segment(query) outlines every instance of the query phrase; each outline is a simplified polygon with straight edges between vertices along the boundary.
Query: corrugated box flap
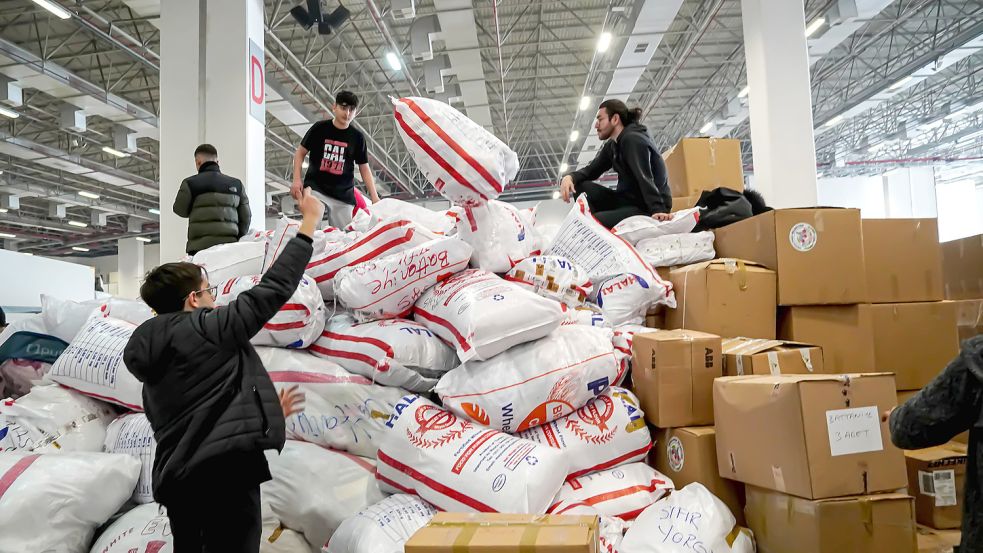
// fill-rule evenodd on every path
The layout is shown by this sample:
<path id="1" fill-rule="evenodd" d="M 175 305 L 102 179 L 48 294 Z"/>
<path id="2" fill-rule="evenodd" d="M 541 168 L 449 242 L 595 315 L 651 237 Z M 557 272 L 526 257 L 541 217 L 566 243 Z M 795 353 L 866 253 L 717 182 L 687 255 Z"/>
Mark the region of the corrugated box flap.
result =
<path id="1" fill-rule="evenodd" d="M 799 342 L 780 340 L 754 339 L 750 338 L 739 337 L 737 338 L 726 338 L 722 340 L 722 353 L 736 355 L 752 355 L 770 350 L 774 348 L 801 348 L 818 347 L 813 345 Z"/>
<path id="2" fill-rule="evenodd" d="M 894 373 L 886 372 L 880 372 L 876 373 L 834 374 L 806 374 L 772 375 L 730 376 L 717 378 L 716 380 L 731 384 L 791 384 L 803 382 L 816 382 L 820 381 L 843 382 L 856 379 L 876 377 L 894 376 Z"/>

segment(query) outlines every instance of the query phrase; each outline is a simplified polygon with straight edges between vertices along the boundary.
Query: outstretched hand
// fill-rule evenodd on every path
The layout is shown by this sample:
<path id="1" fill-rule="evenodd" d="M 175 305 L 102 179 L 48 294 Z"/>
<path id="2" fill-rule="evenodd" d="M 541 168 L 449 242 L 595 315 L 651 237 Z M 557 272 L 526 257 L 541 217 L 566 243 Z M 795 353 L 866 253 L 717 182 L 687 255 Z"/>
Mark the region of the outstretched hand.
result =
<path id="1" fill-rule="evenodd" d="M 303 412 L 306 397 L 305 393 L 299 390 L 299 386 L 296 385 L 279 391 L 279 400 L 285 419 L 293 415 Z"/>
<path id="2" fill-rule="evenodd" d="M 657 221 L 668 221 L 672 219 L 673 215 L 669 213 L 654 213 L 651 217 Z"/>

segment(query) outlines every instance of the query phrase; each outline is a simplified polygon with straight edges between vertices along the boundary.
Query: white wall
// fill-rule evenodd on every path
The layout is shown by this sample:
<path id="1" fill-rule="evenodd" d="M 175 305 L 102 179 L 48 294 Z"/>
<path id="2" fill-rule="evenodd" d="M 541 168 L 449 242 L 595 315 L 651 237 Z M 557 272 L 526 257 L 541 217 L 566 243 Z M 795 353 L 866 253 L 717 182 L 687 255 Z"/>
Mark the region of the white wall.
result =
<path id="1" fill-rule="evenodd" d="M 94 272 L 92 268 L 57 260 L 0 249 L 0 267 L 4 267 L 0 275 L 0 304 L 5 310 L 40 309 L 40 294 L 48 294 L 61 298 L 82 301 L 94 299 Z"/>
<path id="2" fill-rule="evenodd" d="M 84 257 L 68 256 L 57 258 L 57 259 L 94 268 L 96 276 L 102 276 L 105 283 L 110 283 L 110 273 L 115 273 L 119 271 L 118 260 L 118 256 L 114 255 L 109 256 L 95 257 Z M 146 272 L 160 264 L 160 244 L 148 244 L 144 246 L 144 265 Z"/>

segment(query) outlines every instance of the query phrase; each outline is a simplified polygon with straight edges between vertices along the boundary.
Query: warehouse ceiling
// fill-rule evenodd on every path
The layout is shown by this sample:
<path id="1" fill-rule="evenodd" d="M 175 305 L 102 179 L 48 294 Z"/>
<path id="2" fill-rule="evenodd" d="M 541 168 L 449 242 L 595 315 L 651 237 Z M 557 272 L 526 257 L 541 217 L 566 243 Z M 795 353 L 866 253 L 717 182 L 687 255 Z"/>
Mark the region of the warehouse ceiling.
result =
<path id="1" fill-rule="evenodd" d="M 290 179 L 290 155 L 310 120 L 323 117 L 338 89 L 356 90 L 364 105 L 357 122 L 369 138 L 371 164 L 384 189 L 403 199 L 422 199 L 436 194 L 415 167 L 394 126 L 389 97 L 420 95 L 442 98 L 494 132 L 520 155 L 521 171 L 503 197 L 516 200 L 549 198 L 563 164 L 573 167 L 591 158 L 599 144 L 591 128 L 594 107 L 603 97 L 619 97 L 646 109 L 645 122 L 664 150 L 684 135 L 732 136 L 745 140 L 745 164 L 751 167 L 740 0 L 576 0 L 530 2 L 526 0 L 385 0 L 345 1 L 352 17 L 330 36 L 302 29 L 287 12 L 300 1 L 266 0 L 266 36 L 268 97 L 266 163 L 272 215 Z M 117 237 L 139 235 L 156 241 L 159 86 L 159 0 L 52 0 L 72 14 L 66 20 L 54 16 L 31 0 L 0 0 L 0 108 L 19 114 L 15 120 L 0 114 L 0 237 L 9 248 L 47 255 L 102 255 L 115 252 Z M 949 179 L 983 178 L 979 163 L 983 142 L 983 5 L 977 0 L 806 0 L 806 21 L 826 20 L 809 39 L 819 171 L 833 176 L 865 174 L 905 165 L 942 164 Z M 605 52 L 597 51 L 601 33 L 612 34 Z M 386 56 L 397 51 L 402 67 L 394 71 Z M 856 14 L 836 14 L 842 4 L 857 6 Z M 335 8 L 337 0 L 323 0 L 326 12 Z"/>

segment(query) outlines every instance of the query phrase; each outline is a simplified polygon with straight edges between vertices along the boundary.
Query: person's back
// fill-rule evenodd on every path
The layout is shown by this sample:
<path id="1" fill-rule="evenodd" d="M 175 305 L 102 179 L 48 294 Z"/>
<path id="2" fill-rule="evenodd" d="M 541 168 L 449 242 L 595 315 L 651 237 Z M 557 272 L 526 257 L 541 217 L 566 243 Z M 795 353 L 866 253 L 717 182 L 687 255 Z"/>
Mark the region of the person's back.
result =
<path id="1" fill-rule="evenodd" d="M 299 203 L 304 219 L 297 237 L 291 240 L 260 283 L 226 306 L 214 308 L 214 293 L 200 267 L 190 263 L 170 263 L 150 271 L 141 289 L 141 296 L 158 315 L 136 328 L 123 353 L 127 369 L 143 383 L 144 408 L 157 442 L 153 470 L 153 492 L 155 500 L 167 507 L 177 550 L 183 553 L 202 551 L 258 552 L 261 523 L 259 484 L 271 478 L 264 450 L 282 448 L 285 441 L 285 414 L 278 394 L 250 340 L 277 312 L 297 289 L 313 249 L 311 240 L 324 208 L 308 191 Z"/>
<path id="2" fill-rule="evenodd" d="M 896 446 L 903 449 L 921 449 L 944 444 L 963 431 L 969 430 L 967 474 L 964 485 L 962 535 L 958 553 L 983 553 L 983 483 L 980 479 L 983 468 L 983 367 L 983 334 L 963 342 L 960 354 L 931 382 L 917 394 L 889 414 L 891 439 Z"/>
<path id="3" fill-rule="evenodd" d="M 191 255 L 215 245 L 236 242 L 249 231 L 251 220 L 251 213 L 244 185 L 240 180 L 221 173 L 217 158 L 217 151 L 212 145 L 202 144 L 195 150 L 195 161 L 199 172 L 183 181 L 176 197 L 173 210 L 176 214 L 189 219 L 187 253 Z"/>

